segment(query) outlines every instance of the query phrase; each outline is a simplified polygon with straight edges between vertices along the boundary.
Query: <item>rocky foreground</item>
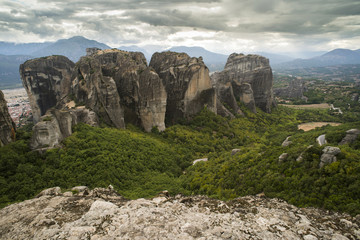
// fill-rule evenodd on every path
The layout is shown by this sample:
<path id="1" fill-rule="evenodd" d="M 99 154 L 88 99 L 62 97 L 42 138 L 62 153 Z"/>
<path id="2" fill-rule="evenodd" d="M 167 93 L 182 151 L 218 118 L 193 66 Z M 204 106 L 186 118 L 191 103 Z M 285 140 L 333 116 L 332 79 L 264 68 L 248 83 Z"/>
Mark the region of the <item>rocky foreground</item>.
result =
<path id="1" fill-rule="evenodd" d="M 277 199 L 271 199 L 259 196 L 251 196 L 243 197 L 227 202 L 215 200 L 202 196 L 185 197 L 181 196 L 170 197 L 164 194 L 152 199 L 139 199 L 130 201 L 123 198 L 110 188 L 106 189 L 100 188 L 90 190 L 85 187 L 75 187 L 72 192 L 61 193 L 60 187 L 45 190 L 36 198 L 8 206 L 0 210 L 0 239 L 303 239 L 307 240 L 322 239 L 360 239 L 360 216 L 352 217 L 346 214 L 333 213 L 312 208 L 299 208 Z"/>

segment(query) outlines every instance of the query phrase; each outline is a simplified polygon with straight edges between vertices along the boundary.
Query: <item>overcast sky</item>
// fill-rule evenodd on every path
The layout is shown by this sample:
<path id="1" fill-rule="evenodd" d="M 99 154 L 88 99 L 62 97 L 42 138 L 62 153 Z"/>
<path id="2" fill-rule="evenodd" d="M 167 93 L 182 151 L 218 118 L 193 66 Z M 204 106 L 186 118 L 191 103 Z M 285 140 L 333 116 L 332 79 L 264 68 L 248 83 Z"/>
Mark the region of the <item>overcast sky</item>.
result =
<path id="1" fill-rule="evenodd" d="M 224 53 L 262 51 L 283 53 L 301 51 L 326 51 L 338 48 L 360 49 L 360 0 L 197 0 L 158 0 L 154 1 L 138 0 L 0 0 L 0 41 L 27 42 L 35 42 L 52 41 L 79 35 L 108 44 L 112 47 L 117 47 L 125 45 L 201 46 L 213 51 Z"/>

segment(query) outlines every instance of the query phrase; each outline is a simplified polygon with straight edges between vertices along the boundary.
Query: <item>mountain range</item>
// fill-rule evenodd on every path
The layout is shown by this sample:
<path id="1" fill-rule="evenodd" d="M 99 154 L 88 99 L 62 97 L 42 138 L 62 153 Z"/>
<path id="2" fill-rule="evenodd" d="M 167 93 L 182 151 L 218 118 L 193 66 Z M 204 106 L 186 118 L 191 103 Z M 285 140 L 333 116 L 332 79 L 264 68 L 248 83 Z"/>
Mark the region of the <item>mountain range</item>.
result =
<path id="1" fill-rule="evenodd" d="M 360 49 L 356 50 L 343 49 L 335 49 L 320 56 L 315 57 L 308 59 L 296 59 L 292 61 L 277 64 L 273 65 L 273 69 L 296 69 L 301 68 L 320 67 L 333 66 L 337 65 L 354 64 L 360 64 Z"/>
<path id="2" fill-rule="evenodd" d="M 0 90 L 9 87 L 21 86 L 19 71 L 19 65 L 28 59 L 53 55 L 64 55 L 74 62 L 77 62 L 81 56 L 85 55 L 86 48 L 95 47 L 102 49 L 107 49 L 112 48 L 105 44 L 92 40 L 87 39 L 81 36 L 76 36 L 68 39 L 61 39 L 55 42 L 33 43 L 22 43 L 18 44 L 10 42 L 0 42 Z M 347 64 L 360 64 L 360 50 L 336 49 L 322 55 L 308 59 L 295 59 L 289 56 L 263 52 L 254 53 L 269 58 L 271 66 L 276 70 L 281 69 L 290 69 L 327 66 Z M 155 51 L 165 51 L 184 52 L 193 57 L 198 57 L 202 56 L 205 63 L 211 72 L 220 71 L 224 68 L 228 55 L 209 51 L 201 47 L 197 47 L 177 46 L 166 49 L 160 46 L 149 46 L 141 47 L 134 45 L 130 46 L 121 46 L 117 48 L 122 50 L 142 52 L 149 63 L 152 55 Z"/>

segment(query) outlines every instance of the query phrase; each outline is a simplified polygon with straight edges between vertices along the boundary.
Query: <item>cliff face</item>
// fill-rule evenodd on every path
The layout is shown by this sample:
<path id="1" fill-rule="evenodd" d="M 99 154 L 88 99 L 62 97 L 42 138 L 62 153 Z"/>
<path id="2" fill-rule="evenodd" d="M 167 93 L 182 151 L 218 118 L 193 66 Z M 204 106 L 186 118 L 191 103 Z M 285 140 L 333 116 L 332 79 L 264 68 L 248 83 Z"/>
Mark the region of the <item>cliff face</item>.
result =
<path id="1" fill-rule="evenodd" d="M 0 146 L 6 145 L 7 144 L 13 141 L 15 137 L 15 129 L 16 129 L 15 125 L 10 116 L 8 109 L 7 104 L 2 91 L 0 89 Z"/>
<path id="2" fill-rule="evenodd" d="M 246 55 L 233 53 L 229 57 L 223 71 L 212 75 L 212 80 L 218 90 L 217 94 L 220 101 L 227 104 L 235 112 L 239 111 L 238 107 L 233 102 L 239 101 L 244 102 L 244 104 L 254 112 L 256 112 L 255 106 L 260 108 L 266 112 L 271 112 L 271 107 L 274 101 L 273 99 L 272 84 L 272 71 L 268 59 L 257 55 Z M 224 91 L 228 95 L 232 95 L 233 101 L 232 99 L 229 105 L 229 98 L 223 95 Z"/>
<path id="3" fill-rule="evenodd" d="M 40 58 L 26 61 L 25 63 L 20 65 L 20 73 L 23 84 L 27 92 L 32 110 L 34 121 L 36 124 L 40 119 L 40 117 L 46 113 L 46 111 L 60 102 L 63 97 L 69 94 L 71 83 L 71 76 L 73 71 L 74 63 L 64 56 L 50 56 L 48 57 Z"/>
<path id="4" fill-rule="evenodd" d="M 201 58 L 190 58 L 186 53 L 165 52 L 160 53 L 155 53 L 152 57 L 150 65 L 159 75 L 166 90 L 167 95 L 166 118 L 166 122 L 172 124 L 182 118 L 187 118 L 197 113 L 205 106 L 216 113 L 216 100 L 215 91 L 212 87 L 209 75 L 209 71 L 203 62 Z"/>
<path id="5" fill-rule="evenodd" d="M 299 208 L 277 199 L 271 199 L 253 196 L 242 197 L 227 202 L 211 199 L 201 196 L 185 197 L 181 196 L 169 197 L 164 194 L 153 199 L 139 199 L 130 201 L 123 198 L 110 188 L 97 188 L 90 190 L 84 186 L 72 188 L 79 193 L 66 192 L 62 193 L 59 187 L 44 190 L 36 198 L 8 206 L 0 210 L 0 235 L 4 239 L 330 239 L 360 239 L 359 227 L 360 219 L 345 214 L 333 213 L 312 208 Z"/>
<path id="6" fill-rule="evenodd" d="M 290 82 L 289 86 L 282 88 L 278 88 L 274 89 L 274 95 L 276 96 L 289 98 L 300 99 L 306 99 L 306 97 L 302 94 L 306 91 L 306 87 L 304 81 L 301 79 L 295 79 Z"/>

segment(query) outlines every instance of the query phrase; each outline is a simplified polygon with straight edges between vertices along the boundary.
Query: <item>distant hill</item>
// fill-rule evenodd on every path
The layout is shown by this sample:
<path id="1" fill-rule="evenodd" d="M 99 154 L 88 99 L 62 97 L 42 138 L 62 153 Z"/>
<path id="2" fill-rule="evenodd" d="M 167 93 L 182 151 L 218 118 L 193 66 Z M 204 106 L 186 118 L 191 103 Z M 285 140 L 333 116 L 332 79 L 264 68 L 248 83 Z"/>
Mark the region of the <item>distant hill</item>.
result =
<path id="1" fill-rule="evenodd" d="M 322 67 L 339 65 L 350 64 L 360 64 L 360 50 L 339 49 L 335 49 L 320 56 L 308 59 L 298 59 L 288 62 L 274 65 L 274 69 L 292 69 L 301 68 Z"/>
<path id="2" fill-rule="evenodd" d="M 21 82 L 19 72 L 19 65 L 21 64 L 32 57 L 31 56 L 23 55 L 13 55 L 9 56 L 5 55 L 0 55 L 0 89 L 3 89 L 11 86 L 13 87 L 17 87 L 21 86 Z"/>
<path id="3" fill-rule="evenodd" d="M 19 86 L 21 83 L 19 72 L 19 65 L 28 59 L 52 55 L 63 55 L 76 62 L 81 58 L 79 57 L 86 55 L 86 48 L 95 47 L 102 49 L 106 49 L 110 47 L 102 43 L 79 36 L 77 36 L 67 39 L 62 39 L 55 42 L 37 43 L 16 44 L 9 42 L 0 42 L 0 65 L 0 89 L 11 87 Z"/>
<path id="4" fill-rule="evenodd" d="M 194 57 L 203 57 L 203 60 L 211 72 L 217 71 L 221 71 L 223 70 L 227 60 L 228 56 L 228 55 L 221 54 L 212 52 L 205 49 L 201 47 L 194 47 L 176 46 L 178 47 L 173 47 L 167 50 L 177 52 L 183 52 L 188 54 L 189 56 Z"/>
<path id="5" fill-rule="evenodd" d="M 33 55 L 33 53 L 50 45 L 54 43 L 53 42 L 35 43 L 19 43 L 19 44 L 11 42 L 0 42 L 0 54 L 7 55 Z"/>
<path id="6" fill-rule="evenodd" d="M 77 62 L 80 58 L 86 54 L 86 48 L 95 47 L 102 49 L 109 49 L 110 47 L 102 43 L 100 43 L 94 40 L 90 40 L 80 36 L 76 36 L 68 39 L 63 39 L 56 41 L 56 42 L 34 52 L 30 55 L 37 57 L 47 56 L 54 55 L 63 55 L 67 57 L 72 61 Z"/>
<path id="7" fill-rule="evenodd" d="M 256 52 L 255 54 L 263 56 L 269 59 L 271 67 L 273 64 L 277 64 L 287 62 L 294 60 L 294 58 L 284 55 L 277 54 L 265 52 Z"/>

